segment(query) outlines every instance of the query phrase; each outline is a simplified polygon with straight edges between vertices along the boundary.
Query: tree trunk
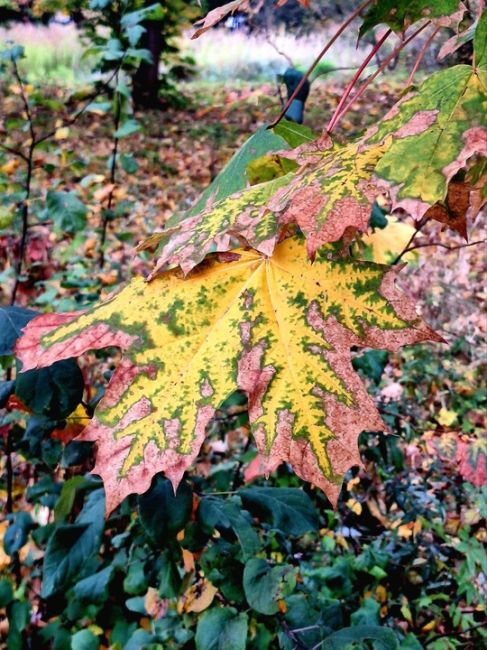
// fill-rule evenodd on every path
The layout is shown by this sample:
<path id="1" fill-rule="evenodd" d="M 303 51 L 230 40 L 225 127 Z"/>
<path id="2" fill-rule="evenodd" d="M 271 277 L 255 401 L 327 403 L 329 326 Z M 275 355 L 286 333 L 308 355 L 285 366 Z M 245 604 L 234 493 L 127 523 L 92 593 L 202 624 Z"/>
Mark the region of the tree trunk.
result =
<path id="1" fill-rule="evenodd" d="M 163 25 L 163 21 L 147 21 L 142 25 L 146 28 L 146 32 L 141 37 L 140 47 L 149 50 L 152 56 L 152 62 L 148 63 L 144 61 L 141 62 L 133 78 L 133 98 L 136 106 L 142 108 L 153 108 L 159 106 L 159 63 L 164 44 L 164 39 L 162 33 Z"/>

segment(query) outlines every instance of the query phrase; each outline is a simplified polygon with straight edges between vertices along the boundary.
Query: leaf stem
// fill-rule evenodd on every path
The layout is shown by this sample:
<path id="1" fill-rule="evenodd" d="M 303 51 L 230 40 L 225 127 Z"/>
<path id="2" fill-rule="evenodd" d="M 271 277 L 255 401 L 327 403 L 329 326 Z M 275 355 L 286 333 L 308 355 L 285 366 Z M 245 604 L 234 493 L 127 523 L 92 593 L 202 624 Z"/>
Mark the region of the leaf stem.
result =
<path id="1" fill-rule="evenodd" d="M 326 44 L 306 72 L 294 91 L 289 98 L 278 116 L 268 127 L 269 129 L 275 127 L 283 118 L 289 107 L 294 100 L 309 77 L 325 54 L 339 37 L 344 32 L 348 26 L 373 0 L 365 0 L 342 24 L 332 37 Z"/>
<path id="2" fill-rule="evenodd" d="M 437 246 L 438 247 L 451 251 L 457 250 L 477 245 L 486 243 L 487 239 L 471 242 L 454 246 L 450 246 L 446 244 L 439 242 L 426 243 L 418 244 L 414 246 L 410 247 L 403 251 L 402 255 L 406 254 L 406 253 L 417 249 Z"/>
<path id="3" fill-rule="evenodd" d="M 442 28 L 439 26 L 433 30 L 425 42 L 418 55 L 414 63 L 410 73 L 406 82 L 406 87 L 411 86 L 415 75 L 420 65 L 434 38 L 438 32 Z"/>
<path id="4" fill-rule="evenodd" d="M 21 204 L 22 226 L 20 244 L 15 267 L 15 279 L 10 300 L 11 305 L 15 304 L 22 271 L 29 227 L 29 205 L 33 168 L 33 157 L 35 148 L 37 144 L 35 130 L 29 103 L 26 95 L 23 81 L 20 75 L 16 61 L 13 60 L 13 69 L 14 75 L 19 85 L 21 98 L 23 103 L 28 123 L 31 139 L 29 146 L 27 156 L 20 152 L 17 153 L 25 162 L 27 167 L 24 185 L 25 195 Z"/>
<path id="5" fill-rule="evenodd" d="M 115 187 L 117 164 L 117 158 L 119 142 L 119 138 L 114 135 L 112 152 L 110 170 L 110 182 L 112 186 L 108 199 L 106 212 L 102 210 L 102 218 L 100 242 L 99 264 L 98 262 L 99 269 L 103 268 L 105 261 L 105 251 L 104 251 L 107 233 L 108 221 L 108 214 L 112 207 L 113 201 L 114 185 Z M 116 76 L 115 100 L 114 133 L 116 133 L 120 125 L 122 111 L 120 94 L 117 89 L 118 87 L 118 73 Z"/>
<path id="6" fill-rule="evenodd" d="M 385 33 L 380 40 L 376 42 L 370 52 L 366 57 L 353 76 L 346 88 L 325 130 L 329 133 L 333 128 L 336 120 L 339 116 L 342 109 L 349 96 L 362 73 L 370 61 L 375 55 L 392 32 L 390 28 Z"/>
<path id="7" fill-rule="evenodd" d="M 390 61 L 395 58 L 404 47 L 410 43 L 413 39 L 432 22 L 428 21 L 416 30 L 406 39 L 401 42 L 384 60 L 374 73 L 360 85 L 358 89 L 354 95 L 342 109 L 339 115 L 335 118 L 334 127 L 343 116 L 363 93 L 372 82 L 387 66 Z"/>
<path id="8" fill-rule="evenodd" d="M 414 240 L 425 224 L 427 220 L 423 217 L 416 225 L 414 232 L 406 244 L 403 249 L 393 261 L 390 266 L 396 265 L 402 258 L 410 248 L 410 246 Z"/>

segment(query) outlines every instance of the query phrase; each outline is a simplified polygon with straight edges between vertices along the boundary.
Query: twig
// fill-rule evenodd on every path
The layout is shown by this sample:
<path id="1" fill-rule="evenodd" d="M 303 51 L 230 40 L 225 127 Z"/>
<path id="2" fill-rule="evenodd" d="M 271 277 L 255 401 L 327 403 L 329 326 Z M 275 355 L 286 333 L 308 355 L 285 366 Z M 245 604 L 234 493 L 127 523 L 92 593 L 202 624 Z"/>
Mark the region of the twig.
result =
<path id="1" fill-rule="evenodd" d="M 113 80 L 118 77 L 125 55 L 123 55 L 114 71 L 106 81 L 102 83 L 101 87 L 88 96 L 83 106 L 70 118 L 63 120 L 62 125 L 63 128 L 71 126 L 82 116 L 93 101 L 110 89 L 110 85 Z M 54 136 L 60 127 L 58 127 L 41 136 L 37 139 L 36 144 L 39 144 Z"/>
<path id="2" fill-rule="evenodd" d="M 32 143 L 31 144 L 35 142 L 35 134 L 32 117 L 29 104 L 26 96 L 23 82 L 20 76 L 17 64 L 15 58 L 12 61 L 14 75 L 19 85 L 21 98 L 24 106 L 25 111 L 27 116 Z"/>
<path id="3" fill-rule="evenodd" d="M 99 269 L 103 268 L 105 261 L 105 254 L 104 250 L 106 239 L 108 223 L 108 212 L 111 210 L 113 202 L 113 196 L 116 177 L 117 158 L 119 142 L 119 138 L 114 134 L 110 171 L 110 182 L 112 187 L 109 194 L 106 212 L 102 210 L 102 218 L 100 242 L 99 265 L 98 263 Z M 115 99 L 116 103 L 114 121 L 114 133 L 116 133 L 120 125 L 121 117 L 121 100 L 119 92 L 115 89 Z M 118 73 L 117 71 L 116 82 L 116 86 L 118 86 Z"/>
<path id="4" fill-rule="evenodd" d="M 403 249 L 393 261 L 390 265 L 394 265 L 398 263 L 406 253 L 411 244 L 414 240 L 425 224 L 427 220 L 423 217 L 416 225 L 414 232 L 406 244 Z"/>
<path id="5" fill-rule="evenodd" d="M 22 159 L 26 162 L 28 161 L 27 157 L 24 153 L 19 150 L 17 150 L 2 143 L 0 143 L 0 148 L 11 154 L 21 158 Z"/>
<path id="6" fill-rule="evenodd" d="M 406 82 L 406 87 L 411 86 L 415 75 L 422 61 L 434 38 L 438 32 L 441 28 L 441 25 L 432 31 L 430 35 L 425 42 L 418 55 L 414 63 L 410 73 Z"/>
<path id="7" fill-rule="evenodd" d="M 486 243 L 487 239 L 472 242 L 454 246 L 449 246 L 440 242 L 426 243 L 422 244 L 418 244 L 405 250 L 403 254 L 417 249 L 436 246 L 451 251 L 457 250 L 477 245 Z"/>
<path id="8" fill-rule="evenodd" d="M 423 642 L 426 647 L 435 641 L 441 638 L 452 637 L 463 637 L 470 632 L 477 629 L 485 627 L 485 623 L 479 623 L 479 624 L 471 627 L 465 630 L 458 632 L 449 632 L 441 634 L 435 636 L 430 639 Z"/>
<path id="9" fill-rule="evenodd" d="M 375 43 L 371 51 L 366 57 L 353 76 L 346 88 L 332 116 L 326 129 L 328 133 L 332 130 L 337 119 L 346 101 L 365 68 L 376 53 L 381 47 L 385 41 L 393 31 L 389 28 L 379 41 Z"/>
<path id="10" fill-rule="evenodd" d="M 31 137 L 27 156 L 23 155 L 21 156 L 26 163 L 27 168 L 24 186 L 25 194 L 21 205 L 22 223 L 22 227 L 20 245 L 17 260 L 15 264 L 15 279 L 10 301 L 11 306 L 15 304 L 18 288 L 20 283 L 27 239 L 27 235 L 29 227 L 29 205 L 33 167 L 33 156 L 36 145 L 36 135 L 29 104 L 25 92 L 24 85 L 15 60 L 14 59 L 13 64 L 14 74 L 19 84 L 21 97 L 29 124 L 29 130 Z"/>
<path id="11" fill-rule="evenodd" d="M 281 121 L 292 102 L 296 97 L 307 80 L 325 54 L 353 20 L 360 14 L 362 10 L 366 8 L 374 0 L 365 0 L 346 20 L 339 28 L 331 39 L 327 43 L 321 51 L 308 69 L 281 111 L 277 118 L 267 127 L 269 128 L 273 128 Z"/>
<path id="12" fill-rule="evenodd" d="M 269 32 L 267 25 L 265 28 L 265 39 L 268 44 L 281 56 L 286 59 L 290 66 L 294 68 L 295 66 L 294 62 L 293 61 L 289 55 L 285 52 L 279 49 L 279 47 L 272 41 Z"/>
<path id="13" fill-rule="evenodd" d="M 373 74 L 361 84 L 354 95 L 342 109 L 342 110 L 335 120 L 334 127 L 343 116 L 363 93 L 374 79 L 386 68 L 389 62 L 421 32 L 429 25 L 431 21 L 427 21 L 424 25 L 415 30 L 407 39 L 402 41 L 393 51 L 389 56 L 388 55 Z"/>

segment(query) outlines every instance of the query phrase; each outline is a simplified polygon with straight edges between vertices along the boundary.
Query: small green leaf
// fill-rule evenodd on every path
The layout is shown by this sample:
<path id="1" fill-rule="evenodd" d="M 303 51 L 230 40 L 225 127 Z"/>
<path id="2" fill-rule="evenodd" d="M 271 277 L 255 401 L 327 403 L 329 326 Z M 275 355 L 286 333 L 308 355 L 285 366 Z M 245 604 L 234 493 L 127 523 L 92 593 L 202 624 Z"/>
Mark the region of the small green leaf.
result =
<path id="1" fill-rule="evenodd" d="M 115 131 L 114 136 L 119 139 L 133 134 L 141 130 L 141 125 L 133 119 L 128 119 Z"/>
<path id="2" fill-rule="evenodd" d="M 198 622 L 195 640 L 197 650 L 245 650 L 248 627 L 248 616 L 244 613 L 238 614 L 234 608 L 228 607 L 223 608 L 213 608 L 205 612 Z"/>
<path id="3" fill-rule="evenodd" d="M 104 516 L 105 504 L 104 493 L 102 489 L 97 489 L 89 494 L 81 511 L 74 524 L 64 524 L 57 527 L 49 540 L 44 560 L 43 571 L 42 598 L 47 598 L 71 585 L 74 580 L 84 577 L 83 573 L 89 567 L 87 563 L 98 550 L 104 525 Z"/>
<path id="4" fill-rule="evenodd" d="M 106 598 L 108 586 L 113 574 L 113 566 L 109 565 L 100 571 L 77 582 L 73 590 L 75 596 L 81 600 L 94 603 L 103 602 Z"/>
<path id="5" fill-rule="evenodd" d="M 100 644 L 98 638 L 89 630 L 84 629 L 79 631 L 74 634 L 71 640 L 71 646 L 72 650 L 99 650 Z"/>
<path id="6" fill-rule="evenodd" d="M 13 591 L 12 584 L 10 580 L 6 578 L 2 578 L 0 581 L 0 608 L 5 608 L 13 599 Z"/>
<path id="7" fill-rule="evenodd" d="M 86 225 L 87 209 L 85 206 L 74 192 L 53 191 L 49 189 L 46 199 L 48 215 L 52 220 L 57 231 L 73 234 L 84 229 Z"/>
<path id="8" fill-rule="evenodd" d="M 29 532 L 34 525 L 32 518 L 29 513 L 20 511 L 8 516 L 13 518 L 12 519 L 4 535 L 3 544 L 5 552 L 11 556 L 21 549 L 27 542 Z"/>
<path id="9" fill-rule="evenodd" d="M 374 650 L 398 650 L 399 646 L 398 642 L 393 632 L 387 628 L 376 626 L 371 626 L 360 625 L 342 629 L 328 636 L 322 643 L 321 647 L 325 650 L 343 650 L 348 647 L 348 644 L 354 644 L 359 643 L 363 645 L 365 641 L 374 641 Z"/>
<path id="10" fill-rule="evenodd" d="M 245 566 L 243 578 L 243 584 L 246 598 L 249 604 L 256 612 L 267 615 L 271 615 L 276 614 L 279 610 L 278 601 L 289 595 L 293 590 L 296 584 L 296 573 L 294 567 L 285 564 L 272 567 L 269 563 L 262 559 L 255 558 L 248 561 Z"/>

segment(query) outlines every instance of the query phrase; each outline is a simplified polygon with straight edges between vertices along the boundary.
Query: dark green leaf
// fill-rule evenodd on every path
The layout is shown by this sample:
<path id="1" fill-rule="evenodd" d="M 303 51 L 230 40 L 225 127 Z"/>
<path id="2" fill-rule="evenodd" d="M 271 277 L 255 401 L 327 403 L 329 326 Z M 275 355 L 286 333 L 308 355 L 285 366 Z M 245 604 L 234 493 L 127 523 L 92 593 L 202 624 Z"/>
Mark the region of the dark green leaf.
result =
<path id="1" fill-rule="evenodd" d="M 279 610 L 278 601 L 289 595 L 294 589 L 296 582 L 296 573 L 294 568 L 290 565 L 280 565 L 272 567 L 269 563 L 262 559 L 255 558 L 248 561 L 245 566 L 243 579 L 243 583 L 245 594 L 247 601 L 252 608 L 259 613 L 269 615 L 276 614 Z"/>
<path id="2" fill-rule="evenodd" d="M 33 521 L 29 513 L 20 511 L 11 516 L 12 519 L 6 532 L 3 541 L 5 551 L 8 555 L 12 555 L 21 549 L 27 542 L 29 532 L 34 525 Z"/>
<path id="3" fill-rule="evenodd" d="M 273 526 L 284 533 L 292 535 L 300 535 L 318 529 L 318 514 L 310 498 L 303 490 L 296 488 L 281 488 L 253 487 L 241 489 L 238 493 L 244 505 L 251 513 L 259 516 L 263 514 L 271 518 Z"/>
<path id="4" fill-rule="evenodd" d="M 81 600 L 98 603 L 103 601 L 106 599 L 108 586 L 113 574 L 113 567 L 110 565 L 100 571 L 77 582 L 73 590 L 75 596 Z"/>
<path id="5" fill-rule="evenodd" d="M 195 640 L 197 650 L 245 650 L 246 644 L 248 625 L 248 616 L 244 613 L 239 613 L 234 608 L 227 607 L 223 608 L 214 608 L 207 611 L 203 614 L 198 623 Z"/>
<path id="6" fill-rule="evenodd" d="M 10 580 L 6 578 L 0 578 L 0 608 L 5 608 L 13 599 L 13 591 L 12 584 Z"/>
<path id="7" fill-rule="evenodd" d="M 72 234 L 83 230 L 86 225 L 87 209 L 74 192 L 60 192 L 49 190 L 46 198 L 48 214 L 54 223 L 56 230 Z"/>
<path id="8" fill-rule="evenodd" d="M 84 385 L 83 376 L 77 363 L 73 358 L 56 362 L 49 367 L 18 373 L 16 379 L 15 393 L 23 403 L 37 415 L 55 419 L 62 419 L 68 416 L 82 400 Z"/>
<path id="9" fill-rule="evenodd" d="M 321 647 L 325 650 L 345 650 L 348 644 L 357 643 L 363 644 L 366 641 L 370 640 L 374 642 L 374 650 L 399 650 L 399 645 L 397 639 L 392 631 L 382 627 L 376 626 L 356 626 L 345 628 L 334 633 L 324 640 Z"/>
<path id="10" fill-rule="evenodd" d="M 43 574 L 42 597 L 47 598 L 67 587 L 76 579 L 84 577 L 83 571 L 87 566 L 87 562 L 98 550 L 104 525 L 104 518 L 105 502 L 103 490 L 99 489 L 89 493 L 82 510 L 75 523 L 67 525 L 60 525 L 54 532 L 49 541 L 44 559 Z"/>
<path id="11" fill-rule="evenodd" d="M 248 519 L 240 509 L 235 502 L 214 497 L 208 496 L 201 500 L 197 513 L 198 519 L 205 529 L 209 531 L 216 529 L 223 533 L 228 533 L 231 529 L 235 533 L 241 546 L 244 558 L 248 558 L 254 555 L 260 548 L 260 541 L 257 534 L 250 524 Z"/>
<path id="12" fill-rule="evenodd" d="M 72 650 L 98 650 L 100 645 L 98 638 L 89 630 L 84 629 L 79 631 L 74 634 L 71 640 L 71 644 Z"/>
<path id="13" fill-rule="evenodd" d="M 140 521 L 146 532 L 156 544 L 162 545 L 177 534 L 185 525 L 190 517 L 192 509 L 192 492 L 188 483 L 183 481 L 179 486 L 176 495 L 170 481 L 160 475 L 156 476 L 150 489 L 138 498 L 138 508 Z"/>
<path id="14" fill-rule="evenodd" d="M 38 314 L 35 311 L 17 306 L 0 306 L 0 356 L 6 356 L 14 353 L 14 347 L 17 340 L 22 334 L 22 328 L 33 318 Z"/>
<path id="15" fill-rule="evenodd" d="M 378 24 L 386 24 L 392 29 L 397 32 L 403 32 L 410 25 L 418 21 L 426 18 L 431 19 L 451 15 L 459 10 L 459 0 L 381 0 L 376 2 L 367 10 L 359 32 L 360 38 Z"/>
<path id="16" fill-rule="evenodd" d="M 15 380 L 10 380 L 8 381 L 4 381 L 0 382 L 0 408 L 4 408 L 10 396 L 14 393 L 15 385 Z"/>

